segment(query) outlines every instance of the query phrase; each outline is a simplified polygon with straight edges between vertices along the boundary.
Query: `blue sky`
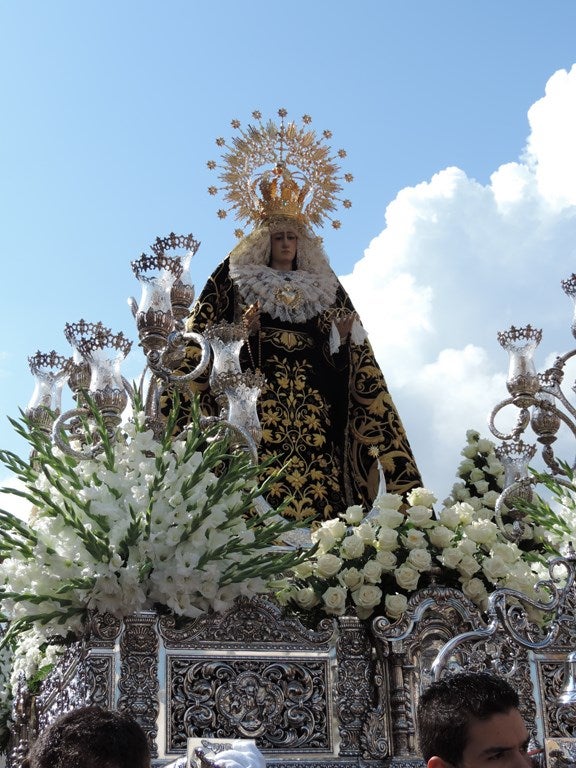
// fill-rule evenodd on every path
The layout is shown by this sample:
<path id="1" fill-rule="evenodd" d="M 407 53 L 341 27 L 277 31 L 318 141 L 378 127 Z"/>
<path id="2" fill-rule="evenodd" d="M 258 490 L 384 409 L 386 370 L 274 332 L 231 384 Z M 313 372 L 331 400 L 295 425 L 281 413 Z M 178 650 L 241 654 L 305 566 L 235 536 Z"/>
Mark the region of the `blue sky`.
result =
<path id="1" fill-rule="evenodd" d="M 212 180 L 205 161 L 218 158 L 214 138 L 231 136 L 230 119 L 247 123 L 254 108 L 273 118 L 281 106 L 295 119 L 308 112 L 316 129 L 331 128 L 334 147 L 348 150 L 344 168 L 354 174 L 351 211 L 342 212 L 342 230 L 323 232 L 333 267 L 342 276 L 367 326 L 428 485 L 441 497 L 448 494 L 468 427 L 484 428 L 486 413 L 503 390 L 507 361 L 495 338 L 496 330 L 528 322 L 546 328 L 539 361 L 571 346 L 569 303 L 558 282 L 576 270 L 575 130 L 576 116 L 576 4 L 573 0 L 389 1 L 271 3 L 225 0 L 218 3 L 133 0 L 96 2 L 0 0 L 0 171 L 1 249 L 4 274 L 0 317 L 4 331 L 0 347 L 0 446 L 21 452 L 27 449 L 13 434 L 6 418 L 25 406 L 33 389 L 26 358 L 37 350 L 69 353 L 62 331 L 66 321 L 95 320 L 137 338 L 125 298 L 139 293 L 129 263 L 161 235 L 192 232 L 203 243 L 190 268 L 197 290 L 234 243 L 232 221 L 217 220 L 218 203 L 205 192 Z M 124 373 L 137 376 L 140 359 L 132 354 Z"/>

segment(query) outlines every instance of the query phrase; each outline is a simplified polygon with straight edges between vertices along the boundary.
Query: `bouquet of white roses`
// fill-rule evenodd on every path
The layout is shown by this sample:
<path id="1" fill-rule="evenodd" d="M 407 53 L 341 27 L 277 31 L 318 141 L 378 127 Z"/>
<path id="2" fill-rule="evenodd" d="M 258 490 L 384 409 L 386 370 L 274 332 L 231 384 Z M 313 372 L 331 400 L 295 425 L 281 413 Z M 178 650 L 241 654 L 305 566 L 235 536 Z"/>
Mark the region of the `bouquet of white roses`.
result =
<path id="1" fill-rule="evenodd" d="M 532 543 L 528 549 L 506 539 L 496 521 L 494 509 L 504 471 L 494 452 L 494 445 L 471 429 L 467 434 L 467 445 L 463 451 L 465 459 L 459 469 L 461 478 L 437 515 L 432 508 L 437 498 L 423 487 L 407 495 L 407 508 L 400 496 L 385 494 L 376 499 L 372 509 L 366 516 L 361 507 L 350 507 L 341 519 L 323 522 L 311 537 L 319 545 L 315 556 L 295 568 L 290 577 L 276 584 L 278 599 L 283 603 L 305 611 L 317 611 L 338 616 L 352 608 L 360 618 L 367 618 L 377 611 L 392 619 L 398 619 L 406 609 L 410 595 L 433 580 L 458 588 L 482 609 L 486 609 L 489 593 L 500 587 L 516 589 L 531 597 L 543 599 L 535 586 L 547 573 L 546 561 L 550 553 L 557 553 L 552 516 L 544 512 L 538 517 L 524 517 L 524 538 Z"/>

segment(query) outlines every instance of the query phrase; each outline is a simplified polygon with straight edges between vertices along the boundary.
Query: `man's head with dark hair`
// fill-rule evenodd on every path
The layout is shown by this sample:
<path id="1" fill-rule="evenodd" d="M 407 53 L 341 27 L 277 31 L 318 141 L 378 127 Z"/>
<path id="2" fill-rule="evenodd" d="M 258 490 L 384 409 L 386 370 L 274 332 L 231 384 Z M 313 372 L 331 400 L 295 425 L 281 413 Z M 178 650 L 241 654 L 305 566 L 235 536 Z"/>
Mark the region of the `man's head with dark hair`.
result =
<path id="1" fill-rule="evenodd" d="M 479 768 L 496 764 L 501 768 L 512 766 L 530 766 L 530 760 L 527 753 L 529 736 L 519 710 L 519 699 L 517 693 L 505 680 L 486 673 L 472 673 L 464 672 L 443 679 L 432 684 L 421 696 L 417 715 L 419 740 L 421 753 L 429 768 Z"/>
<path id="2" fill-rule="evenodd" d="M 110 711 L 94 706 L 88 706 L 71 711 L 57 718 L 41 733 L 31 749 L 28 759 L 28 768 L 150 768 L 150 751 L 145 733 L 135 720 L 126 714 L 116 711 Z"/>

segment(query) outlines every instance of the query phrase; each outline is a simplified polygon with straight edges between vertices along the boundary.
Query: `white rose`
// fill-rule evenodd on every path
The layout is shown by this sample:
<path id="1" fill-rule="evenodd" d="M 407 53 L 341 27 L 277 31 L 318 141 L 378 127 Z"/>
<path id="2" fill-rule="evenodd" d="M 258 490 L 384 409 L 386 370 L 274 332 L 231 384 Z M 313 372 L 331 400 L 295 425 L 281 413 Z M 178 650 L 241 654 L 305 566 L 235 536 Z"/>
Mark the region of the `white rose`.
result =
<path id="1" fill-rule="evenodd" d="M 380 550 L 376 554 L 376 560 L 381 566 L 383 572 L 389 572 L 393 571 L 397 564 L 397 557 L 392 552 Z"/>
<path id="2" fill-rule="evenodd" d="M 408 520 L 415 525 L 419 527 L 426 528 L 432 526 L 434 523 L 433 518 L 433 513 L 430 508 L 423 506 L 414 506 L 408 509 L 407 514 Z"/>
<path id="3" fill-rule="evenodd" d="M 512 542 L 507 543 L 501 542 L 495 542 L 491 548 L 491 554 L 509 564 L 517 562 L 522 556 L 522 552 L 516 544 Z"/>
<path id="4" fill-rule="evenodd" d="M 338 578 L 341 584 L 349 589 L 357 589 L 364 581 L 363 574 L 356 568 L 348 568 L 342 570 L 339 575 Z"/>
<path id="5" fill-rule="evenodd" d="M 489 490 L 484 495 L 482 500 L 484 505 L 493 509 L 495 508 L 498 499 L 500 495 L 497 491 Z"/>
<path id="6" fill-rule="evenodd" d="M 474 462 L 469 458 L 465 458 L 460 464 L 457 470 L 458 476 L 465 476 L 469 474 L 475 467 Z"/>
<path id="7" fill-rule="evenodd" d="M 430 569 L 432 560 L 430 553 L 424 549 L 417 548 L 411 550 L 408 555 L 406 562 L 415 568 L 420 572 L 426 571 Z"/>
<path id="8" fill-rule="evenodd" d="M 478 493 L 482 495 L 486 493 L 489 489 L 489 483 L 485 480 L 480 480 L 473 483 Z"/>
<path id="9" fill-rule="evenodd" d="M 393 619 L 397 619 L 404 613 L 407 608 L 408 602 L 406 596 L 399 594 L 387 594 L 385 598 L 385 611 L 388 616 Z"/>
<path id="10" fill-rule="evenodd" d="M 447 548 L 454 537 L 454 532 L 444 525 L 438 525 L 428 531 L 428 537 L 431 543 L 435 546 L 442 549 Z"/>
<path id="11" fill-rule="evenodd" d="M 399 587 L 408 591 L 414 591 L 417 587 L 420 575 L 418 571 L 405 563 L 394 571 L 394 576 Z"/>
<path id="12" fill-rule="evenodd" d="M 381 602 L 382 596 L 382 590 L 377 586 L 370 584 L 365 584 L 352 593 L 352 598 L 356 606 L 366 609 L 375 607 Z"/>
<path id="13" fill-rule="evenodd" d="M 311 560 L 303 562 L 293 568 L 293 572 L 297 578 L 304 580 L 308 578 L 313 574 L 314 570 L 314 566 Z"/>
<path id="14" fill-rule="evenodd" d="M 482 564 L 482 569 L 487 578 L 493 583 L 495 583 L 500 579 L 504 578 L 509 574 L 510 565 L 500 558 L 500 557 L 494 556 L 485 558 Z"/>
<path id="15" fill-rule="evenodd" d="M 465 446 L 460 453 L 466 458 L 474 459 L 477 454 L 477 449 L 476 444 L 473 444 Z"/>
<path id="16" fill-rule="evenodd" d="M 483 498 L 481 501 L 478 497 L 476 500 L 480 503 L 478 507 L 475 507 L 475 520 L 481 520 L 492 521 L 493 519 L 494 513 L 493 509 L 483 505 Z"/>
<path id="17" fill-rule="evenodd" d="M 403 502 L 402 496 L 396 494 L 392 494 L 386 493 L 377 497 L 374 502 L 374 507 L 382 511 L 386 509 L 398 510 Z"/>
<path id="18" fill-rule="evenodd" d="M 468 578 L 472 577 L 481 567 L 475 559 L 475 558 L 470 555 L 465 555 L 460 561 L 457 567 L 459 572 L 464 576 Z"/>
<path id="19" fill-rule="evenodd" d="M 342 520 L 335 519 L 323 522 L 319 528 L 312 532 L 311 537 L 314 543 L 319 542 L 321 550 L 326 552 L 333 547 L 335 543 L 339 541 L 345 536 L 347 529 L 346 525 Z"/>
<path id="20" fill-rule="evenodd" d="M 379 512 L 378 518 L 378 522 L 381 526 L 395 529 L 405 521 L 405 515 L 402 513 L 392 509 L 384 509 Z"/>
<path id="21" fill-rule="evenodd" d="M 470 503 L 465 501 L 461 501 L 456 504 L 455 507 L 458 513 L 461 523 L 466 524 L 471 522 L 474 517 L 474 508 Z"/>
<path id="22" fill-rule="evenodd" d="M 340 570 L 342 566 L 342 560 L 335 555 L 328 553 L 321 555 L 317 558 L 315 572 L 320 578 L 329 578 L 337 574 Z"/>
<path id="23" fill-rule="evenodd" d="M 484 479 L 484 473 L 481 469 L 474 467 L 474 469 L 472 469 L 470 473 L 469 480 L 471 482 L 479 481 Z"/>
<path id="24" fill-rule="evenodd" d="M 480 509 L 482 508 L 482 500 L 480 497 L 472 496 L 466 501 L 466 504 L 470 506 L 474 511 L 475 512 Z"/>
<path id="25" fill-rule="evenodd" d="M 489 544 L 497 539 L 499 530 L 496 524 L 488 520 L 478 520 L 464 527 L 464 532 L 467 537 L 478 544 Z"/>
<path id="26" fill-rule="evenodd" d="M 362 556 L 365 548 L 365 543 L 361 537 L 354 534 L 346 537 L 341 543 L 340 552 L 341 556 L 345 559 L 354 559 Z"/>
<path id="27" fill-rule="evenodd" d="M 302 588 L 296 591 L 294 598 L 298 605 L 305 610 L 312 608 L 319 603 L 319 599 L 312 587 L 305 587 L 307 588 Z"/>
<path id="28" fill-rule="evenodd" d="M 458 564 L 461 560 L 464 554 L 457 548 L 445 548 L 440 557 L 441 562 L 448 568 L 456 568 Z"/>
<path id="29" fill-rule="evenodd" d="M 486 607 L 487 601 L 487 591 L 483 582 L 478 577 L 474 577 L 462 583 L 462 592 L 474 602 L 482 608 Z"/>
<path id="30" fill-rule="evenodd" d="M 377 583 L 380 581 L 383 569 L 383 565 L 376 560 L 370 560 L 364 565 L 362 569 L 362 573 L 366 581 L 370 583 Z"/>
<path id="31" fill-rule="evenodd" d="M 421 506 L 429 507 L 437 501 L 436 496 L 430 491 L 423 487 L 414 489 L 408 494 L 407 499 L 409 505 L 414 507 Z"/>
<path id="32" fill-rule="evenodd" d="M 378 536 L 378 543 L 381 551 L 392 551 L 398 547 L 398 535 L 396 531 L 390 528 L 384 527 L 380 529 Z"/>
<path id="33" fill-rule="evenodd" d="M 479 452 L 486 454 L 490 453 L 494 450 L 494 446 L 493 442 L 485 438 L 481 438 L 478 440 L 477 447 Z"/>
<path id="34" fill-rule="evenodd" d="M 330 587 L 323 593 L 322 598 L 325 611 L 330 614 L 335 615 L 341 615 L 344 613 L 346 605 L 347 590 L 342 587 Z"/>
<path id="35" fill-rule="evenodd" d="M 376 539 L 377 533 L 375 528 L 370 521 L 366 521 L 361 524 L 355 529 L 354 533 L 358 536 L 366 543 L 373 544 Z"/>
<path id="36" fill-rule="evenodd" d="M 473 555 L 478 552 L 478 548 L 475 542 L 469 539 L 463 538 L 458 545 L 463 555 Z"/>
<path id="37" fill-rule="evenodd" d="M 338 540 L 335 537 L 331 529 L 320 526 L 317 530 L 311 532 L 311 541 L 315 544 L 319 544 L 318 551 L 324 553 L 332 549 L 336 544 Z"/>
<path id="38" fill-rule="evenodd" d="M 362 520 L 364 516 L 363 507 L 360 505 L 355 505 L 348 507 L 346 511 L 340 515 L 347 524 L 351 525 L 355 525 L 359 524 Z"/>
<path id="39" fill-rule="evenodd" d="M 442 524 L 448 528 L 452 529 L 456 529 L 460 523 L 460 516 L 457 508 L 457 504 L 450 507 L 446 507 L 440 512 L 439 519 Z"/>
<path id="40" fill-rule="evenodd" d="M 411 529 L 402 537 L 402 541 L 408 549 L 421 548 L 427 544 L 425 534 L 422 530 Z"/>

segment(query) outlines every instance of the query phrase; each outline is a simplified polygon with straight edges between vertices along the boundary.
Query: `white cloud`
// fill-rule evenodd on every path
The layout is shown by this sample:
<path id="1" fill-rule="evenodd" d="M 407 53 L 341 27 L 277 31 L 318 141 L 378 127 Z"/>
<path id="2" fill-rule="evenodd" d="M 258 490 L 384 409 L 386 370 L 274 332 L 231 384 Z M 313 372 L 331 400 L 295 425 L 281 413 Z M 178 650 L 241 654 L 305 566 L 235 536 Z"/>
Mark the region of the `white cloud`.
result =
<path id="1" fill-rule="evenodd" d="M 0 494 L 0 508 L 8 512 L 23 520 L 27 519 L 31 507 L 30 502 L 12 493 L 2 491 Z M 24 490 L 24 485 L 19 479 L 14 476 L 10 476 L 0 481 L 0 488 L 13 488 L 21 491 Z"/>
<path id="2" fill-rule="evenodd" d="M 342 278 L 365 324 L 405 424 L 426 484 L 441 497 L 450 489 L 467 429 L 473 427 L 488 435 L 487 418 L 493 406 L 507 395 L 505 384 L 508 359 L 496 340 L 496 331 L 529 323 L 544 329 L 541 355 L 571 348 L 574 341 L 570 333 L 571 308 L 558 283 L 576 269 L 576 64 L 570 72 L 560 71 L 547 82 L 546 95 L 529 110 L 530 133 L 521 161 L 512 160 L 494 171 L 487 186 L 479 183 L 458 168 L 447 168 L 434 175 L 431 180 L 402 190 L 386 210 L 386 229 L 373 240 L 351 274 Z"/>
<path id="3" fill-rule="evenodd" d="M 534 166 L 539 190 L 543 198 L 557 206 L 576 205 L 576 154 L 575 149 L 576 123 L 576 64 L 569 73 L 565 70 L 557 71 L 547 82 L 544 97 L 532 105 L 528 113 L 531 130 L 526 149 L 526 162 Z"/>

